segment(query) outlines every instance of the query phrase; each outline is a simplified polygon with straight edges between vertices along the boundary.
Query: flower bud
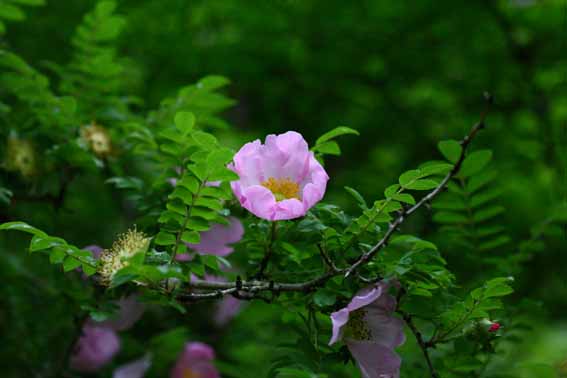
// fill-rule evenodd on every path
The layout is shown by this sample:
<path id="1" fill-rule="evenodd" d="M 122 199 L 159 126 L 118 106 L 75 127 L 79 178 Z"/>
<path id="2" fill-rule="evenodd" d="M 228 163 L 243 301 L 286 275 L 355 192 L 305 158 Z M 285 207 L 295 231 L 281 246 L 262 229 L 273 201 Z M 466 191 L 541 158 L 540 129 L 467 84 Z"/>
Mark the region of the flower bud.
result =
<path id="1" fill-rule="evenodd" d="M 480 320 L 478 323 L 482 331 L 490 333 L 495 333 L 501 328 L 501 324 L 497 322 L 495 322 L 485 318 L 485 319 Z"/>
<path id="2" fill-rule="evenodd" d="M 494 333 L 494 332 L 498 331 L 501 327 L 502 326 L 498 323 L 496 322 L 494 323 L 489 327 L 488 332 Z"/>
<path id="3" fill-rule="evenodd" d="M 35 151 L 30 141 L 11 136 L 7 141 L 5 163 L 5 168 L 9 171 L 15 171 L 20 173 L 23 177 L 28 178 L 32 176 L 36 173 L 36 160 Z"/>
<path id="4" fill-rule="evenodd" d="M 112 152 L 112 144 L 110 135 L 107 130 L 103 127 L 98 125 L 93 122 L 89 125 L 82 126 L 80 131 L 80 135 L 83 140 L 94 153 L 96 155 L 101 158 L 109 156 Z"/>

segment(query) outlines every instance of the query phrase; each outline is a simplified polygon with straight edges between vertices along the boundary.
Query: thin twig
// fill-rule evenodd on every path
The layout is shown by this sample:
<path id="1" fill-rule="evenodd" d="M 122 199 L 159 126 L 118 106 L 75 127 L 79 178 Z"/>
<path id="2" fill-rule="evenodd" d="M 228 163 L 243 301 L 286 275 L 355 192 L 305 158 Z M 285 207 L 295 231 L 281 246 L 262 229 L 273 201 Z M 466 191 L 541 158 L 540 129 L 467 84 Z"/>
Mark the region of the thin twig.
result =
<path id="1" fill-rule="evenodd" d="M 382 239 L 374 246 L 357 260 L 346 272 L 345 277 L 347 277 L 362 265 L 366 263 L 374 257 L 382 248 L 386 246 L 391 236 L 404 221 L 407 216 L 409 216 L 426 204 L 431 202 L 433 198 L 439 194 L 445 187 L 451 178 L 458 173 L 465 158 L 467 148 L 479 131 L 485 127 L 485 120 L 489 110 L 489 107 L 492 103 L 492 98 L 489 94 L 484 94 L 487 101 L 487 106 L 481 114 L 479 122 L 475 124 L 469 133 L 460 143 L 462 149 L 459 157 L 452 169 L 443 179 L 435 189 L 430 192 L 409 209 L 401 211 L 398 217 L 390 225 L 388 230 Z"/>
<path id="2" fill-rule="evenodd" d="M 318 242 L 317 246 L 321 256 L 323 260 L 330 270 L 337 272 L 340 270 L 333 262 L 328 255 L 321 244 L 319 243 Z"/>
<path id="3" fill-rule="evenodd" d="M 419 346 L 422 351 L 430 372 L 431 378 L 440 378 L 433 365 L 430 357 L 428 349 L 430 348 L 430 344 L 424 340 L 422 335 L 413 322 L 413 318 L 410 314 L 398 309 L 397 311 L 402 317 L 414 335 Z"/>
<path id="4" fill-rule="evenodd" d="M 251 278 L 255 279 L 258 278 L 262 278 L 274 251 L 273 245 L 277 237 L 277 221 L 273 221 L 271 224 L 269 239 L 266 247 L 265 254 L 263 258 L 260 263 L 259 271 Z"/>
<path id="5" fill-rule="evenodd" d="M 59 375 L 62 375 L 67 369 L 71 356 L 76 345 L 83 333 L 83 327 L 88 317 L 88 314 L 83 314 L 76 318 L 74 324 L 75 327 L 73 331 L 72 337 L 69 343 L 66 348 L 57 368 Z"/>

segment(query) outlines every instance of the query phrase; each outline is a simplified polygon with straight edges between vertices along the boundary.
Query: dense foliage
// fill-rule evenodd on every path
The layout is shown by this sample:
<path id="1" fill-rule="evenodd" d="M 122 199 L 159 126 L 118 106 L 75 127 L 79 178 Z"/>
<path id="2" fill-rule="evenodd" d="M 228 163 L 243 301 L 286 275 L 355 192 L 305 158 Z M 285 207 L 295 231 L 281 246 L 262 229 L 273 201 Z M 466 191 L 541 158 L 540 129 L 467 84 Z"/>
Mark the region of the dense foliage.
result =
<path id="1" fill-rule="evenodd" d="M 80 1 L 0 0 L 0 275 L 0 327 L 4 340 L 0 349 L 2 377 L 128 377 L 129 367 L 151 377 L 234 377 L 320 378 L 396 376 L 385 369 L 401 358 L 401 377 L 525 378 L 567 377 L 567 284 L 565 276 L 567 241 L 567 19 L 567 6 L 561 1 L 398 2 L 281 1 L 85 0 Z M 382 349 L 362 354 L 353 340 L 363 340 Z M 369 326 L 372 314 L 384 322 Z M 80 351 L 81 340 L 95 340 Z"/>

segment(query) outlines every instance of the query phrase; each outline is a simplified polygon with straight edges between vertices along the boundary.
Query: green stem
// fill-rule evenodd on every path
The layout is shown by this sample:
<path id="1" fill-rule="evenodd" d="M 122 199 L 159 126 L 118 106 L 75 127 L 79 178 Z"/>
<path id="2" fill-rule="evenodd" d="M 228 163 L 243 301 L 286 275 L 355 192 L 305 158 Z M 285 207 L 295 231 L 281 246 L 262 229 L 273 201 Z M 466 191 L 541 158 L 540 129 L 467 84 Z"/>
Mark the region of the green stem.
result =
<path id="1" fill-rule="evenodd" d="M 204 182 L 200 184 L 198 189 L 196 193 L 192 195 L 191 204 L 186 207 L 186 212 L 183 224 L 181 228 L 176 235 L 176 239 L 171 258 L 169 264 L 173 263 L 177 254 L 179 246 L 181 242 L 182 235 L 186 228 L 191 216 L 192 209 L 194 205 L 196 200 L 198 197 L 203 186 Z"/>
<path id="2" fill-rule="evenodd" d="M 258 273 L 254 275 L 254 278 L 261 278 L 264 274 L 270 259 L 273 254 L 273 244 L 277 237 L 277 221 L 273 221 L 271 224 L 271 228 L 270 235 L 268 243 L 266 247 L 265 254 L 260 264 L 260 267 Z"/>

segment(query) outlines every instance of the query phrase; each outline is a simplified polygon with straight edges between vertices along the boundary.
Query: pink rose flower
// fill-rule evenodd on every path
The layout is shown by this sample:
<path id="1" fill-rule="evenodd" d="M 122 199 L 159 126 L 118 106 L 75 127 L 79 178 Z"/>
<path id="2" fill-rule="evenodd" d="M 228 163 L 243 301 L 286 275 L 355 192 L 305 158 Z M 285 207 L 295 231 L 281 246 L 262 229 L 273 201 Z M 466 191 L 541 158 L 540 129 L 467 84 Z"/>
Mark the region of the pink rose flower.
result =
<path id="1" fill-rule="evenodd" d="M 242 206 L 257 216 L 270 221 L 292 219 L 304 216 L 309 209 L 323 198 L 329 177 L 322 166 L 315 158 L 301 134 L 293 131 L 278 135 L 268 135 L 264 145 L 258 140 L 245 144 L 236 154 L 229 168 L 239 175 L 239 180 L 231 182 L 232 189 Z"/>
<path id="2" fill-rule="evenodd" d="M 100 256 L 103 250 L 103 248 L 97 245 L 89 245 L 85 247 L 84 246 L 83 250 L 87 250 L 91 252 L 94 259 L 98 259 Z"/>
<path id="3" fill-rule="evenodd" d="M 120 348 L 120 341 L 115 331 L 106 327 L 95 326 L 87 322 L 82 329 L 82 334 L 74 347 L 70 360 L 70 365 L 72 369 L 83 372 L 95 372 L 112 360 L 112 359 L 118 352 Z"/>
<path id="4" fill-rule="evenodd" d="M 235 217 L 228 217 L 229 225 L 215 224 L 207 231 L 200 233 L 200 242 L 197 244 L 186 243 L 188 247 L 200 254 L 210 254 L 224 257 L 232 253 L 234 249 L 228 245 L 241 241 L 244 231 L 242 223 Z M 190 254 L 187 253 L 183 254 L 179 254 L 176 256 L 176 260 L 181 261 L 186 261 L 191 259 Z"/>
<path id="5" fill-rule="evenodd" d="M 142 316 L 145 310 L 145 306 L 137 300 L 138 296 L 137 294 L 131 294 L 131 295 L 123 297 L 114 302 L 118 305 L 118 310 L 113 317 L 102 322 L 94 322 L 95 325 L 107 327 L 117 331 L 123 331 L 132 327 Z"/>
<path id="6" fill-rule="evenodd" d="M 226 296 L 216 304 L 216 311 L 213 318 L 214 323 L 219 327 L 223 327 L 229 323 L 241 310 L 242 305 L 242 301 L 232 296 Z"/>
<path id="7" fill-rule="evenodd" d="M 97 245 L 89 245 L 84 247 L 83 246 L 83 250 L 87 250 L 87 251 L 91 252 L 92 256 L 95 260 L 99 259 L 102 252 L 103 252 L 103 248 Z M 83 280 L 88 280 L 90 276 L 88 276 L 83 272 L 82 267 L 78 267 L 77 269 L 76 267 L 76 271 L 81 272 L 81 276 Z"/>
<path id="8" fill-rule="evenodd" d="M 331 314 L 333 330 L 329 346 L 343 339 L 360 368 L 363 378 L 398 378 L 401 361 L 400 357 L 394 352 L 394 348 L 404 343 L 405 339 L 402 320 L 393 316 L 396 306 L 396 301 L 394 297 L 388 294 L 389 283 L 382 281 L 375 285 L 361 290 L 346 307 Z"/>
<path id="9" fill-rule="evenodd" d="M 170 377 L 175 378 L 220 378 L 220 374 L 212 362 L 215 357 L 214 350 L 209 345 L 198 342 L 192 342 L 186 344 L 183 350 L 179 356 L 171 372 Z"/>
<path id="10" fill-rule="evenodd" d="M 125 364 L 114 370 L 112 378 L 142 378 L 151 365 L 151 360 L 149 354 L 139 359 Z"/>

